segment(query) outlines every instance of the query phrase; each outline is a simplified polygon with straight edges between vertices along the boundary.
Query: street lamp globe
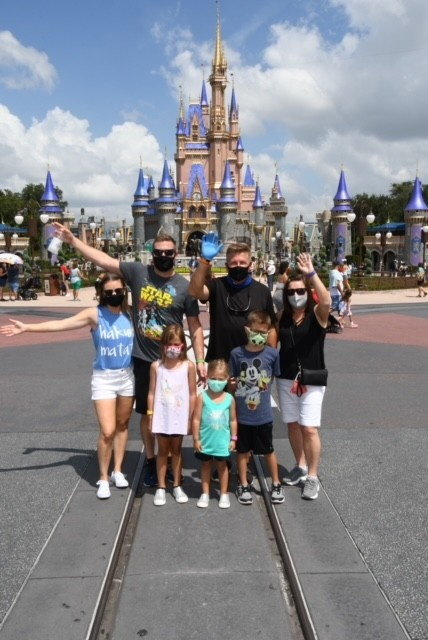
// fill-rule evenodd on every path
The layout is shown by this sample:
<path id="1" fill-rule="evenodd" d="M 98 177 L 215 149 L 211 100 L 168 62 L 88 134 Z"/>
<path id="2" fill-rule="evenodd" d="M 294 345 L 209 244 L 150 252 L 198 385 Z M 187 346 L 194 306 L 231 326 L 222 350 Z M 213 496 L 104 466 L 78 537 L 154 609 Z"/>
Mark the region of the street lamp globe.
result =
<path id="1" fill-rule="evenodd" d="M 305 223 L 302 219 L 300 222 L 299 220 L 298 226 L 300 231 L 302 232 L 304 230 L 305 226 Z"/>
<path id="2" fill-rule="evenodd" d="M 381 233 L 379 232 L 378 231 L 375 235 L 376 239 L 379 240 L 381 239 Z"/>
<path id="3" fill-rule="evenodd" d="M 19 237 L 17 233 L 13 233 L 12 235 L 12 239 L 15 240 L 17 240 Z"/>
<path id="4" fill-rule="evenodd" d="M 115 239 L 118 240 L 122 237 L 121 236 L 120 232 L 116 232 L 115 235 Z"/>
<path id="5" fill-rule="evenodd" d="M 4 240 L 4 235 L 1 231 L 0 234 L 0 240 Z"/>
<path id="6" fill-rule="evenodd" d="M 97 225 L 96 224 L 95 222 L 91 222 L 90 224 L 89 222 L 89 226 L 92 231 L 94 231 L 95 230 Z"/>
<path id="7" fill-rule="evenodd" d="M 44 224 L 46 224 L 49 220 L 50 219 L 48 214 L 44 213 L 42 213 L 39 217 L 40 221 Z"/>
<path id="8" fill-rule="evenodd" d="M 422 230 L 424 233 L 428 233 L 428 225 L 424 225 L 422 228 Z"/>
<path id="9" fill-rule="evenodd" d="M 368 215 L 367 213 L 366 219 L 369 224 L 371 224 L 373 223 L 375 219 L 375 216 L 371 211 Z"/>
<path id="10" fill-rule="evenodd" d="M 348 213 L 347 215 L 347 219 L 349 223 L 355 222 L 354 221 L 356 217 L 356 214 L 354 213 Z"/>
<path id="11" fill-rule="evenodd" d="M 277 239 L 279 240 L 281 238 L 282 234 L 282 233 L 279 229 L 275 234 Z"/>
<path id="12" fill-rule="evenodd" d="M 392 232 L 388 231 L 386 234 L 386 238 L 389 239 L 392 237 Z"/>
<path id="13" fill-rule="evenodd" d="M 23 223 L 24 219 L 23 215 L 19 213 L 20 214 L 15 215 L 14 219 L 16 224 L 19 225 L 21 225 Z"/>

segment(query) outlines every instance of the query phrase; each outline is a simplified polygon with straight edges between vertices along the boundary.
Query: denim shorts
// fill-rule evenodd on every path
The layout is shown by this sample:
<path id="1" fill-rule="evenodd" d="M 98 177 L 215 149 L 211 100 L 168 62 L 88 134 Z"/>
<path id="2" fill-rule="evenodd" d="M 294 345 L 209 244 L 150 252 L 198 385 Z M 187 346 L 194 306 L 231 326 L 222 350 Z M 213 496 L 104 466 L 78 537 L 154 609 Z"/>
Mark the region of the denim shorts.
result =
<path id="1" fill-rule="evenodd" d="M 101 370 L 94 369 L 92 374 L 91 387 L 92 393 L 91 400 L 114 399 L 119 396 L 123 396 L 130 397 L 134 396 L 135 385 L 134 376 L 132 368 L 112 370 L 111 369 Z"/>

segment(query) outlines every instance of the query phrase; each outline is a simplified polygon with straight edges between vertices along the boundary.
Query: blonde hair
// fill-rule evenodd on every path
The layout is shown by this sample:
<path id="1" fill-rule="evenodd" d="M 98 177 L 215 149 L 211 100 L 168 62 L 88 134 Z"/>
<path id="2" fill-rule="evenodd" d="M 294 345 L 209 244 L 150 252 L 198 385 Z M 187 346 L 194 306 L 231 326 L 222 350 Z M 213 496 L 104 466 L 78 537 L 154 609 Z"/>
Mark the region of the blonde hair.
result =
<path id="1" fill-rule="evenodd" d="M 184 331 L 182 326 L 178 324 L 173 324 L 166 327 L 163 331 L 161 338 L 161 343 L 162 347 L 168 346 L 173 340 L 177 340 L 181 341 L 184 346 L 182 351 L 179 357 L 180 360 L 187 360 L 187 352 L 186 341 Z M 163 347 L 161 354 L 161 359 L 164 363 L 166 357 L 165 354 L 165 350 Z"/>
<path id="2" fill-rule="evenodd" d="M 218 374 L 223 374 L 227 379 L 229 376 L 229 368 L 228 364 L 225 360 L 221 359 L 216 359 L 209 361 L 207 369 L 207 376 Z"/>
<path id="3" fill-rule="evenodd" d="M 270 315 L 266 311 L 260 310 L 254 310 L 248 314 L 246 326 L 250 327 L 256 323 L 261 324 L 265 324 L 270 330 L 272 322 Z"/>
<path id="4" fill-rule="evenodd" d="M 245 243 L 241 243 L 235 242 L 237 243 L 232 243 L 227 247 L 226 254 L 226 263 L 228 263 L 229 259 L 238 253 L 248 253 L 249 258 L 251 254 L 251 250 L 249 246 Z"/>

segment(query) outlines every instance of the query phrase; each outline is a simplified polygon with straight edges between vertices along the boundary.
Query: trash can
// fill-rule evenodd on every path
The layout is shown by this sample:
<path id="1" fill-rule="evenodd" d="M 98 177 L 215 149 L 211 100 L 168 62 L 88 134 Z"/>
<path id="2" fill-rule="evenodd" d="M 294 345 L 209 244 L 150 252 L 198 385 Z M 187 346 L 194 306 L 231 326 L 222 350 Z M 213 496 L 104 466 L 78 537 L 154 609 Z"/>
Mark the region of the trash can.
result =
<path id="1" fill-rule="evenodd" d="M 51 296 L 56 295 L 60 295 L 60 283 L 58 274 L 51 274 L 48 278 L 44 280 L 44 287 L 45 295 L 49 295 Z"/>

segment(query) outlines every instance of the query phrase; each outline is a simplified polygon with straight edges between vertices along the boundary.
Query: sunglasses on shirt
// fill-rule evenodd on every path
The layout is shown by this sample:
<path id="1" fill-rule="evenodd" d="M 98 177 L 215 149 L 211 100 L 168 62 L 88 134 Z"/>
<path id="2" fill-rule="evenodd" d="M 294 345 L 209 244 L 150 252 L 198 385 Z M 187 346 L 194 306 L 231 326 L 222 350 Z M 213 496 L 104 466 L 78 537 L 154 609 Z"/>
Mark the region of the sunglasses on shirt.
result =
<path id="1" fill-rule="evenodd" d="M 112 289 L 104 290 L 104 296 L 108 298 L 114 295 L 120 295 L 125 293 L 125 289 L 123 288 L 119 288 L 115 289 Z"/>
<path id="2" fill-rule="evenodd" d="M 295 289 L 287 289 L 287 296 L 291 296 L 290 297 L 296 294 L 299 295 L 303 295 L 306 293 L 306 289 L 304 288 L 297 288 Z"/>
<path id="3" fill-rule="evenodd" d="M 173 257 L 177 254 L 176 253 L 175 249 L 165 249 L 167 250 L 159 249 L 155 249 L 157 248 L 153 249 L 152 254 L 155 257 L 159 257 L 164 256 L 169 257 Z"/>

